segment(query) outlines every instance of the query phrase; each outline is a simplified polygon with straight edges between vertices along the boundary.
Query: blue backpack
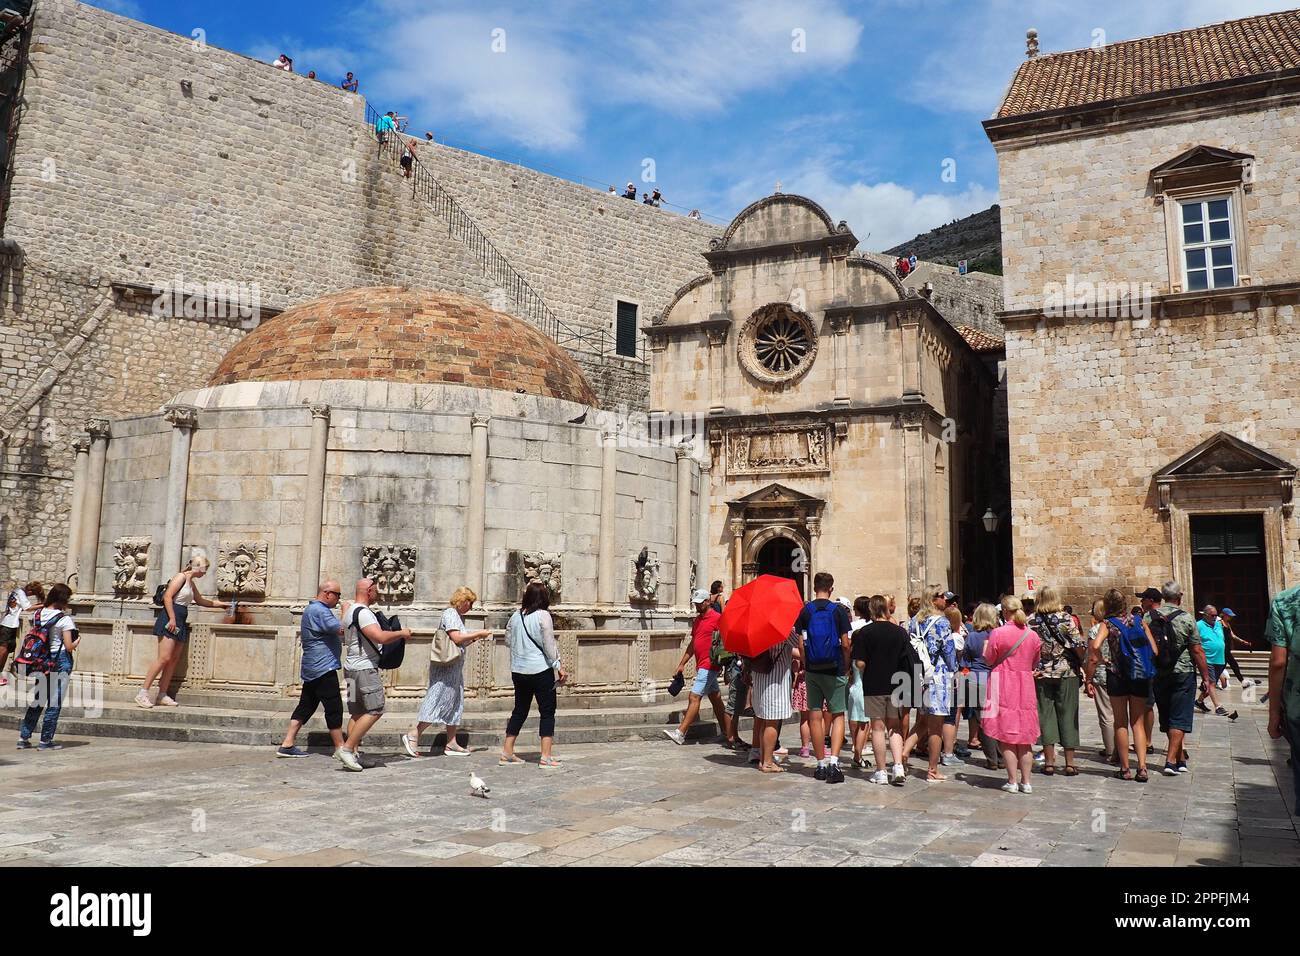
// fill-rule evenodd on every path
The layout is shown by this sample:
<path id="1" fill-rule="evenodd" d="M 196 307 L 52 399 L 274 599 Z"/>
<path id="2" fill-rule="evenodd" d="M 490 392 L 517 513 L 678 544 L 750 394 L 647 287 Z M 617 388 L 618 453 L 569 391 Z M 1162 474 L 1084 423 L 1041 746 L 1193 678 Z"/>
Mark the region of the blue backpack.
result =
<path id="1" fill-rule="evenodd" d="M 1130 680 L 1148 680 L 1154 676 L 1155 670 L 1151 648 L 1144 629 L 1140 620 L 1133 620 L 1130 624 L 1117 617 L 1108 618 L 1108 623 L 1115 628 L 1118 638 L 1114 647 L 1118 654 L 1113 654 L 1113 662 L 1117 669 Z"/>
<path id="2" fill-rule="evenodd" d="M 821 667 L 838 666 L 842 664 L 842 654 L 837 617 L 838 604 L 827 602 L 819 608 L 818 602 L 814 601 L 804 606 L 809 615 L 805 641 L 808 659 L 805 666 L 812 667 Z"/>

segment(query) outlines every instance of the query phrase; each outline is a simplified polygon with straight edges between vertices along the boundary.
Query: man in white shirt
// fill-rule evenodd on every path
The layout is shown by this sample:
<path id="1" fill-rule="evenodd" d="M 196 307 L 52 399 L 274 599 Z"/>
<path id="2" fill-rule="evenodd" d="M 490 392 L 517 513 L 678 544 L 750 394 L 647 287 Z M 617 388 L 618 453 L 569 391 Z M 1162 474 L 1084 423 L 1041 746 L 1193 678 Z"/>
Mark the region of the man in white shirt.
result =
<path id="1" fill-rule="evenodd" d="M 9 655 L 16 650 L 22 613 L 33 604 L 24 589 L 15 585 L 11 590 L 6 593 L 3 617 L 0 621 L 0 687 L 8 684 L 8 677 L 4 672 Z"/>
<path id="2" fill-rule="evenodd" d="M 385 695 L 378 665 L 380 657 L 379 645 L 410 638 L 411 632 L 405 628 L 395 631 L 384 631 L 369 605 L 379 598 L 376 583 L 369 577 L 357 581 L 355 602 L 345 610 L 344 668 L 348 695 L 348 708 L 351 719 L 348 736 L 343 746 L 334 753 L 348 771 L 360 772 L 363 768 L 357 756 L 357 751 L 364 736 L 384 713 Z"/>

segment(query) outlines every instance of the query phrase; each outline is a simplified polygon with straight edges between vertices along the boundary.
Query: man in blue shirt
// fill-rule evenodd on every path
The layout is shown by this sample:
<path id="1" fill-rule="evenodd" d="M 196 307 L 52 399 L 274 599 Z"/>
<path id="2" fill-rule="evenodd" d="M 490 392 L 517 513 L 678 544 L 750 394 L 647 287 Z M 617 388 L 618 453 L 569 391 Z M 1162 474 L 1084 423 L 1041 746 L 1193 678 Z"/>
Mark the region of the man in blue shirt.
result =
<path id="1" fill-rule="evenodd" d="M 314 715 L 318 706 L 324 706 L 326 723 L 335 751 L 343 747 L 342 721 L 343 707 L 337 670 L 341 667 L 341 657 L 343 627 L 333 610 L 340 602 L 341 590 L 339 582 L 328 580 L 320 584 L 316 598 L 307 605 L 301 618 L 300 635 L 302 646 L 301 672 L 302 688 L 299 702 L 292 714 L 285 737 L 277 751 L 277 757 L 306 757 L 308 752 L 294 746 L 299 729 Z"/>

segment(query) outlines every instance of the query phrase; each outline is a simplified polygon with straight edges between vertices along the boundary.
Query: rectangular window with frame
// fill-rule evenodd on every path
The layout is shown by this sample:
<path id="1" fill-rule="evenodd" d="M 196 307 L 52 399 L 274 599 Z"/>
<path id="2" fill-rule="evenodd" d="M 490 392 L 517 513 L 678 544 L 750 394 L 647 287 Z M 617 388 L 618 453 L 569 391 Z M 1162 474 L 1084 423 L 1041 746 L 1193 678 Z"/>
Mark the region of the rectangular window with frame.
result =
<path id="1" fill-rule="evenodd" d="M 1218 196 L 1179 201 L 1181 254 L 1185 291 L 1199 291 L 1236 286 L 1238 282 L 1236 241 L 1232 218 L 1232 204 L 1230 196 Z"/>
<path id="2" fill-rule="evenodd" d="M 617 355 L 635 358 L 637 354 L 637 324 L 638 308 L 636 304 L 618 300 L 616 308 L 615 335 L 615 350 Z"/>

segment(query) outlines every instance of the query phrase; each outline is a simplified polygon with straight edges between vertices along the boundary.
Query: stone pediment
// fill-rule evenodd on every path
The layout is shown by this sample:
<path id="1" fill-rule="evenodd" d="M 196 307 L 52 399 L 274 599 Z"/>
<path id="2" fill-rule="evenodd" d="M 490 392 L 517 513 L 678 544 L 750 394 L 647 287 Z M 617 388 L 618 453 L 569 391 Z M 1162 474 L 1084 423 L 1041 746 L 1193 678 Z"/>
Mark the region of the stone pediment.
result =
<path id="1" fill-rule="evenodd" d="M 1228 486 L 1243 481 L 1277 482 L 1280 501 L 1286 507 L 1290 506 L 1296 470 L 1295 466 L 1231 434 L 1219 432 L 1156 472 L 1154 478 L 1159 492 L 1162 512 L 1168 510 L 1169 500 L 1176 485 L 1222 483 Z"/>
<path id="2" fill-rule="evenodd" d="M 1160 197 L 1167 191 L 1217 184 L 1233 186 L 1242 184 L 1248 192 L 1253 181 L 1253 170 L 1255 159 L 1252 155 L 1204 145 L 1198 145 L 1153 168 L 1149 176 L 1154 196 Z"/>
<path id="3" fill-rule="evenodd" d="M 763 488 L 727 503 L 731 508 L 741 511 L 754 508 L 786 509 L 796 507 L 820 509 L 825 503 L 823 499 L 801 492 L 779 483 L 771 483 Z"/>

